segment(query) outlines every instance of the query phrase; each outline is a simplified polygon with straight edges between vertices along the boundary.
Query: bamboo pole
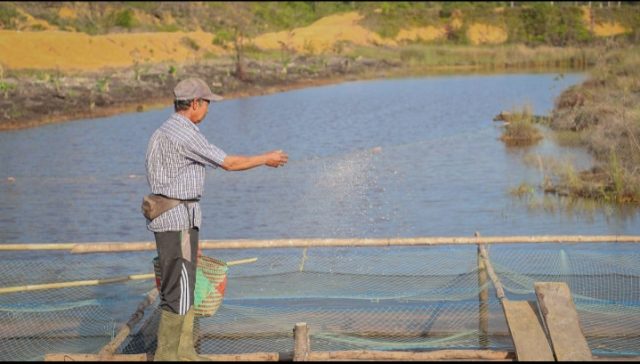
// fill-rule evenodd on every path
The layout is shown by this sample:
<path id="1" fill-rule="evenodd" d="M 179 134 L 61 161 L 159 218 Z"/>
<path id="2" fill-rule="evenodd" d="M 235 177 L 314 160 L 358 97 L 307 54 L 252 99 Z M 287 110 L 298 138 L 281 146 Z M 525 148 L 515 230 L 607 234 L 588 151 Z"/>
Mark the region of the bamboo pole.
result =
<path id="1" fill-rule="evenodd" d="M 275 362 L 280 361 L 280 353 L 276 352 L 258 352 L 254 353 L 228 354 L 200 354 L 198 355 L 206 357 L 212 361 L 262 361 L 260 362 L 269 361 L 273 361 Z"/>
<path id="2" fill-rule="evenodd" d="M 284 248 L 327 247 L 373 247 L 406 246 L 457 245 L 484 244 L 517 244 L 540 243 L 640 243 L 640 236 L 612 235 L 593 236 L 571 235 L 555 235 L 551 236 L 514 236 L 460 237 L 423 237 L 401 238 L 374 238 L 326 239 L 313 238 L 307 239 L 243 240 L 200 240 L 200 249 L 251 249 Z M 0 251 L 29 250 L 69 250 L 73 253 L 117 252 L 155 250 L 155 242 L 111 242 L 83 243 L 37 244 L 0 244 Z"/>
<path id="3" fill-rule="evenodd" d="M 99 351 L 98 356 L 109 356 L 114 354 L 117 349 L 128 336 L 132 329 L 144 316 L 144 311 L 148 306 L 154 302 L 158 295 L 158 290 L 153 287 L 147 294 L 144 300 L 140 302 L 136 310 L 132 315 L 130 319 L 112 340 Z"/>
<path id="4" fill-rule="evenodd" d="M 310 347 L 310 343 L 309 332 L 307 324 L 303 322 L 295 324 L 293 331 L 294 335 L 294 346 L 293 361 L 308 361 L 309 356 L 311 351 Z"/>
<path id="5" fill-rule="evenodd" d="M 252 263 L 257 261 L 257 257 L 253 257 L 255 258 L 250 258 L 232 261 L 226 262 L 227 266 L 232 266 L 241 264 Z"/>
<path id="6" fill-rule="evenodd" d="M 26 285 L 10 287 L 4 287 L 0 288 L 0 294 L 49 289 L 65 288 L 81 286 L 91 286 L 115 283 L 119 283 L 131 280 L 139 280 L 156 278 L 154 273 L 149 273 L 147 274 L 134 274 L 120 277 L 90 280 L 85 280 L 62 282 L 58 282 L 43 284 Z M 250 258 L 227 262 L 227 266 L 250 263 L 257 261 L 257 258 Z"/>
<path id="7" fill-rule="evenodd" d="M 594 361 L 632 361 L 636 362 L 640 361 L 640 356 L 623 356 L 617 357 L 613 356 L 613 357 L 609 356 L 605 356 L 601 357 L 597 356 L 593 356 L 592 359 Z"/>
<path id="8" fill-rule="evenodd" d="M 242 331 L 207 333 L 203 333 L 199 336 L 201 340 L 227 340 L 250 339 L 263 340 L 261 339 L 278 340 L 286 339 L 292 336 L 281 331 L 269 332 L 244 332 L 253 328 L 252 324 L 246 324 L 246 326 L 238 326 L 246 331 Z M 374 340 L 391 338 L 398 339 L 414 339 L 421 334 L 411 331 L 398 331 L 390 332 L 383 329 L 373 329 L 376 331 L 371 331 L 367 328 L 356 331 L 341 331 L 340 333 L 346 336 L 355 336 L 363 338 L 369 338 Z M 450 338 L 452 334 L 451 331 L 429 331 L 428 337 L 436 340 Z M 629 338 L 640 338 L 640 336 L 636 335 L 621 334 L 610 332 L 596 337 L 608 338 L 612 337 Z M 506 340 L 511 336 L 506 328 L 504 331 L 495 331 L 490 335 L 498 340 Z M 362 320 L 375 320 L 381 318 L 374 313 L 366 317 Z M 451 321 L 456 319 L 449 316 L 441 316 L 443 317 Z M 416 318 L 416 321 L 425 318 L 421 316 Z M 408 324 L 401 327 L 409 328 Z"/>
<path id="9" fill-rule="evenodd" d="M 501 301 L 505 299 L 504 289 L 489 260 L 485 245 L 482 245 L 478 248 L 480 249 L 480 253 L 484 261 L 487 272 L 496 290 L 496 294 L 497 298 Z"/>
<path id="10" fill-rule="evenodd" d="M 479 346 L 485 350 L 488 346 L 489 342 L 488 337 L 489 311 L 488 297 L 489 297 L 487 281 L 487 272 L 485 263 L 481 253 L 481 246 L 479 243 L 477 246 L 478 282 L 479 292 L 478 299 L 479 321 Z M 477 231 L 474 236 L 480 236 Z"/>
<path id="11" fill-rule="evenodd" d="M 420 361 L 443 360 L 471 360 L 475 359 L 480 360 L 515 360 L 515 353 L 503 351 L 475 350 L 439 350 L 427 352 L 380 351 L 358 350 L 348 351 L 320 352 L 313 351 L 309 353 L 308 360 L 313 361 L 342 360 L 411 360 Z"/>
<path id="12" fill-rule="evenodd" d="M 46 362 L 50 361 L 61 362 L 71 362 L 75 361 L 79 362 L 116 361 L 136 362 L 137 361 L 148 361 L 148 357 L 146 353 L 138 354 L 120 354 L 107 356 L 103 355 L 89 354 L 67 353 L 50 353 L 45 355 L 44 360 Z"/>
<path id="13" fill-rule="evenodd" d="M 78 361 L 82 362 L 91 361 L 126 361 L 130 362 L 137 361 L 149 361 L 153 360 L 153 354 L 115 354 L 110 356 L 95 354 L 61 353 L 52 353 L 45 355 L 44 361 Z M 230 354 L 198 354 L 207 358 L 211 361 L 262 361 L 273 361 L 275 362 L 280 361 L 280 354 L 276 352 L 271 353 L 265 352 L 263 353 L 252 353 Z"/>
<path id="14" fill-rule="evenodd" d="M 310 352 L 310 360 L 318 361 L 335 359 L 340 360 L 356 359 L 367 360 L 389 360 L 393 353 L 398 353 L 397 360 L 420 360 L 424 361 L 435 360 L 454 360 L 458 359 L 511 361 L 515 361 L 515 353 L 509 352 L 482 350 L 440 350 L 429 352 L 413 352 L 367 351 Z M 153 354 L 122 354 L 106 357 L 93 354 L 59 353 L 45 355 L 44 361 L 147 361 L 152 360 Z M 208 358 L 212 361 L 285 361 L 282 354 L 277 352 L 269 353 L 220 354 L 198 354 Z M 593 361 L 639 361 L 640 357 L 594 357 Z"/>
<path id="15" fill-rule="evenodd" d="M 0 288 L 0 294 L 28 291 L 51 289 L 60 288 L 65 288 L 81 286 L 91 286 L 104 284 L 124 282 L 130 280 L 130 276 L 125 276 L 123 277 L 110 278 L 104 279 L 88 280 L 84 280 L 64 282 L 58 282 L 43 284 L 25 285 L 21 286 L 7 287 Z"/>
<path id="16" fill-rule="evenodd" d="M 43 243 L 39 244 L 0 244 L 0 250 L 4 251 L 8 251 L 35 250 L 71 250 L 78 243 Z"/>

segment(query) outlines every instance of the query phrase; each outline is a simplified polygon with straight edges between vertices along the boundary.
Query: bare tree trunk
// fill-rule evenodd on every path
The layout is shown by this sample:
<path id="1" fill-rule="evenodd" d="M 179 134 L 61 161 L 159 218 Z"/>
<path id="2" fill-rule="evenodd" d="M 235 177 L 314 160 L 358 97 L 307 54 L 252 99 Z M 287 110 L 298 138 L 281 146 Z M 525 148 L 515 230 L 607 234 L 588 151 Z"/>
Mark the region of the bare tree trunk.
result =
<path id="1" fill-rule="evenodd" d="M 236 53 L 236 62 L 235 77 L 243 81 L 246 79 L 243 64 L 243 52 L 242 37 L 242 33 L 236 28 L 236 33 L 234 39 L 234 45 Z"/>

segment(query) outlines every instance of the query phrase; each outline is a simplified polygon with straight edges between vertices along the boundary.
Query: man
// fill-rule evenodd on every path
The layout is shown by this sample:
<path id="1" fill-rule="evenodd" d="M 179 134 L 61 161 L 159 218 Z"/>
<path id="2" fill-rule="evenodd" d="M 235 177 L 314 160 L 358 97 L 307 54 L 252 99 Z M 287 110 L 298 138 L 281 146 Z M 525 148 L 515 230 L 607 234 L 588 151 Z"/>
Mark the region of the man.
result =
<path id="1" fill-rule="evenodd" d="M 206 117 L 210 102 L 221 101 L 222 97 L 213 93 L 202 79 L 190 78 L 178 83 L 174 90 L 174 112 L 152 135 L 149 142 L 145 161 L 149 186 L 153 194 L 181 201 L 177 206 L 173 207 L 151 220 L 147 219 L 147 228 L 154 232 L 161 275 L 160 301 L 161 315 L 157 337 L 157 347 L 154 360 L 207 360 L 198 356 L 193 345 L 193 301 L 199 230 L 201 223 L 201 211 L 198 201 L 203 193 L 206 166 L 232 171 L 246 170 L 263 165 L 276 168 L 285 164 L 288 159 L 287 154 L 280 150 L 252 156 L 228 155 L 221 149 L 209 143 L 197 126 Z"/>

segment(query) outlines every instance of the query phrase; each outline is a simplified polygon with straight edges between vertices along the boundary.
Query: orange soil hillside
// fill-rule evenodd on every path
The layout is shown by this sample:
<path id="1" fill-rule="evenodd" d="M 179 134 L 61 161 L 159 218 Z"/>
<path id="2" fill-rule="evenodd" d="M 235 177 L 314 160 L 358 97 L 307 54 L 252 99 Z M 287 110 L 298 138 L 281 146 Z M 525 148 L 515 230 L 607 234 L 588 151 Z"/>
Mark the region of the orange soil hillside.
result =
<path id="1" fill-rule="evenodd" d="M 84 33 L 59 31 L 45 22 L 30 18 L 28 22 L 40 24 L 47 31 L 26 31 L 0 30 L 0 66 L 9 69 L 31 69 L 96 70 L 104 68 L 130 67 L 136 62 L 143 63 L 173 62 L 180 63 L 201 59 L 207 56 L 227 55 L 229 51 L 213 44 L 214 34 L 204 32 L 118 33 L 92 36 Z M 436 41 L 446 37 L 445 26 L 432 26 L 401 29 L 394 39 L 384 38 L 360 25 L 363 16 L 355 11 L 325 17 L 308 26 L 285 31 L 262 34 L 248 41 L 263 49 L 281 49 L 283 46 L 301 53 L 321 53 L 334 51 L 335 44 L 342 41 L 364 46 L 396 46 L 405 41 Z M 507 32 L 503 28 L 487 24 L 473 23 L 468 25 L 467 36 L 471 44 L 500 44 L 507 41 Z M 593 31 L 596 36 L 609 36 L 629 31 L 617 23 L 595 23 Z M 586 6 L 582 17 L 586 24 L 590 24 L 590 11 Z M 463 23 L 462 17 L 456 17 L 450 25 L 458 29 Z M 71 17 L 75 15 L 65 10 L 60 16 Z"/>
<path id="2" fill-rule="evenodd" d="M 474 23 L 469 26 L 467 32 L 467 36 L 470 42 L 475 45 L 484 44 L 500 44 L 506 42 L 508 37 L 507 31 L 504 29 L 499 27 L 486 24 L 478 23 Z"/>
<path id="3" fill-rule="evenodd" d="M 338 41 L 347 41 L 357 45 L 396 45 L 396 41 L 383 39 L 377 34 L 357 24 L 364 17 L 356 12 L 349 12 L 347 13 L 331 15 L 323 18 L 306 27 L 295 28 L 291 31 L 285 31 L 263 34 L 253 39 L 254 44 L 259 47 L 265 49 L 279 49 L 283 45 L 290 49 L 294 49 L 299 52 L 308 51 L 323 52 L 329 49 Z"/>
<path id="4" fill-rule="evenodd" d="M 125 67 L 133 65 L 135 61 L 155 63 L 165 61 L 183 62 L 200 58 L 207 52 L 218 54 L 224 53 L 223 49 L 212 44 L 213 35 L 205 32 L 139 33 L 126 33 L 91 36 L 83 33 L 55 31 L 18 31 L 0 30 L 0 63 L 5 67 L 13 69 L 45 69 L 76 70 L 95 70 L 106 67 Z"/>

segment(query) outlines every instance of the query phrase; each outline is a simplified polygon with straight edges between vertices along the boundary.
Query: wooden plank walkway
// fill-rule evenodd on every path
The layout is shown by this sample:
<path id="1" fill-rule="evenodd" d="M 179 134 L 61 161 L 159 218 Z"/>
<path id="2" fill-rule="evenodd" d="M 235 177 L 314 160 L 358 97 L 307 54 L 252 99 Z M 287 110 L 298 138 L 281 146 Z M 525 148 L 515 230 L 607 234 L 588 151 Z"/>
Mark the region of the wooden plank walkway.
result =
<path id="1" fill-rule="evenodd" d="M 592 361 L 592 354 L 580 325 L 576 308 L 571 296 L 570 290 L 567 284 L 563 282 L 536 282 L 534 285 L 536 294 L 550 338 L 553 350 L 558 361 Z"/>
<path id="2" fill-rule="evenodd" d="M 524 301 L 511 301 L 504 299 L 502 303 L 509 329 L 513 340 L 518 361 L 554 361 L 554 356 L 541 323 L 536 313 L 536 309 L 532 302 Z"/>

